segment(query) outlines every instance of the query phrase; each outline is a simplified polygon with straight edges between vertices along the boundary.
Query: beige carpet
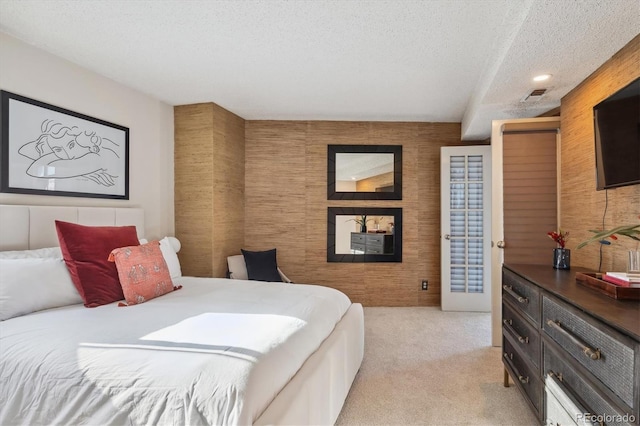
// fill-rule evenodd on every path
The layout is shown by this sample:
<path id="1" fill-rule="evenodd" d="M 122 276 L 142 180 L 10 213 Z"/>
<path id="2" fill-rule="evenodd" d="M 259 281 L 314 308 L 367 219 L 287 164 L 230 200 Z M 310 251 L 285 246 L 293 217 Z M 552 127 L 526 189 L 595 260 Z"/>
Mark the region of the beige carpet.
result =
<path id="1" fill-rule="evenodd" d="M 438 308 L 365 308 L 365 353 L 363 363 L 336 424 L 345 425 L 538 425 L 537 421 L 520 393 L 513 384 L 508 388 L 503 387 L 503 371 L 501 359 L 501 348 L 490 347 L 490 314 L 478 313 L 443 312 Z"/>

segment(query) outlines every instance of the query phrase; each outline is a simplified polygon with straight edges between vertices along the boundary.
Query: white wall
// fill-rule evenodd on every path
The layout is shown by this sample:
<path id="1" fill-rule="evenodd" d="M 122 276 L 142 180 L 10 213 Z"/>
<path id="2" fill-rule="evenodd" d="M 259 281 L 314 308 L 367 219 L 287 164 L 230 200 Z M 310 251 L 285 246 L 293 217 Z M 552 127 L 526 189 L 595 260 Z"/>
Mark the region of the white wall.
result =
<path id="1" fill-rule="evenodd" d="M 4 90 L 130 128 L 130 141 L 129 200 L 116 200 L 0 193 L 0 204 L 60 205 L 127 207 L 141 207 L 145 209 L 147 238 L 155 238 L 174 234 L 174 128 L 173 107 L 154 98 L 119 84 L 114 81 L 22 42 L 0 32 L 0 89 Z"/>
<path id="2" fill-rule="evenodd" d="M 336 226 L 335 230 L 336 234 L 335 245 L 335 254 L 351 254 L 351 232 L 359 232 L 360 228 L 353 219 L 360 217 L 356 216 L 336 215 Z"/>

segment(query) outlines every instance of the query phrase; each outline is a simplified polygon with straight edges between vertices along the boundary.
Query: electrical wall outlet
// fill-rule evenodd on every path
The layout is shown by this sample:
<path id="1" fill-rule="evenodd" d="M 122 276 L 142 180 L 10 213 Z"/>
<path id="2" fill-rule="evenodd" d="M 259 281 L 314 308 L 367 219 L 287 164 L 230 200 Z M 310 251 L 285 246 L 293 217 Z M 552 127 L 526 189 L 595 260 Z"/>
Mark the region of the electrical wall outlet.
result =
<path id="1" fill-rule="evenodd" d="M 421 285 L 422 290 L 428 290 L 428 280 L 422 280 Z"/>

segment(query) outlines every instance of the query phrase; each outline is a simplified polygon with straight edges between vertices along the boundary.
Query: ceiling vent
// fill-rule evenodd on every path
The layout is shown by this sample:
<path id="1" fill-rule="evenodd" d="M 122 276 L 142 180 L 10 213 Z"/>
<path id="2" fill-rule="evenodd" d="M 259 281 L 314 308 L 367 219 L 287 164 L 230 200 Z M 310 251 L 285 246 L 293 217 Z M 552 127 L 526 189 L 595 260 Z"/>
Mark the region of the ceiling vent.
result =
<path id="1" fill-rule="evenodd" d="M 527 102 L 540 100 L 544 95 L 546 93 L 547 89 L 535 89 L 521 99 L 521 102 Z"/>

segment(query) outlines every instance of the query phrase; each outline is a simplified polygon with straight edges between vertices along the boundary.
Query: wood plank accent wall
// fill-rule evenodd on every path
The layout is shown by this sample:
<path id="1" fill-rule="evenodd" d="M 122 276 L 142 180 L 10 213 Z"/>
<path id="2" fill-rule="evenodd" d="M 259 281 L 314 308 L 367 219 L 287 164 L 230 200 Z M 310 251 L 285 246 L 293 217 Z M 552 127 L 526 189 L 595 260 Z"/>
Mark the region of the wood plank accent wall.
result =
<path id="1" fill-rule="evenodd" d="M 460 145 L 460 123 L 415 123 L 288 121 L 245 121 L 245 245 L 246 249 L 261 250 L 277 247 L 279 265 L 294 282 L 326 285 L 343 291 L 354 301 L 369 306 L 439 306 L 440 300 L 440 146 Z M 328 144 L 395 144 L 403 146 L 403 201 L 357 201 L 327 200 L 327 148 Z M 382 207 L 403 207 L 403 263 L 327 263 L 326 256 L 327 209 L 331 206 Z M 422 278 L 430 280 L 429 291 L 419 290 Z"/>
<path id="2" fill-rule="evenodd" d="M 226 255 L 239 254 L 244 242 L 244 134 L 245 120 L 213 103 L 174 106 L 175 134 L 175 230 L 177 238 L 183 243 L 179 255 L 183 273 L 190 276 L 225 277 L 227 268 Z"/>
<path id="3" fill-rule="evenodd" d="M 561 227 L 571 233 L 567 246 L 572 249 L 590 236 L 589 229 L 602 229 L 603 214 L 605 209 L 605 191 L 596 191 L 594 136 L 592 110 L 593 106 L 640 76 L 640 34 L 561 100 L 561 126 L 562 130 L 561 149 Z M 640 211 L 640 185 L 635 185 L 608 190 L 608 207 L 603 228 L 609 229 L 620 225 L 638 223 Z M 634 241 L 623 237 L 610 246 L 603 247 L 602 271 L 624 271 L 626 267 L 626 250 L 638 248 Z M 579 250 L 572 250 L 572 266 L 582 266 L 592 269 L 597 269 L 599 264 L 599 244 L 593 243 Z"/>

